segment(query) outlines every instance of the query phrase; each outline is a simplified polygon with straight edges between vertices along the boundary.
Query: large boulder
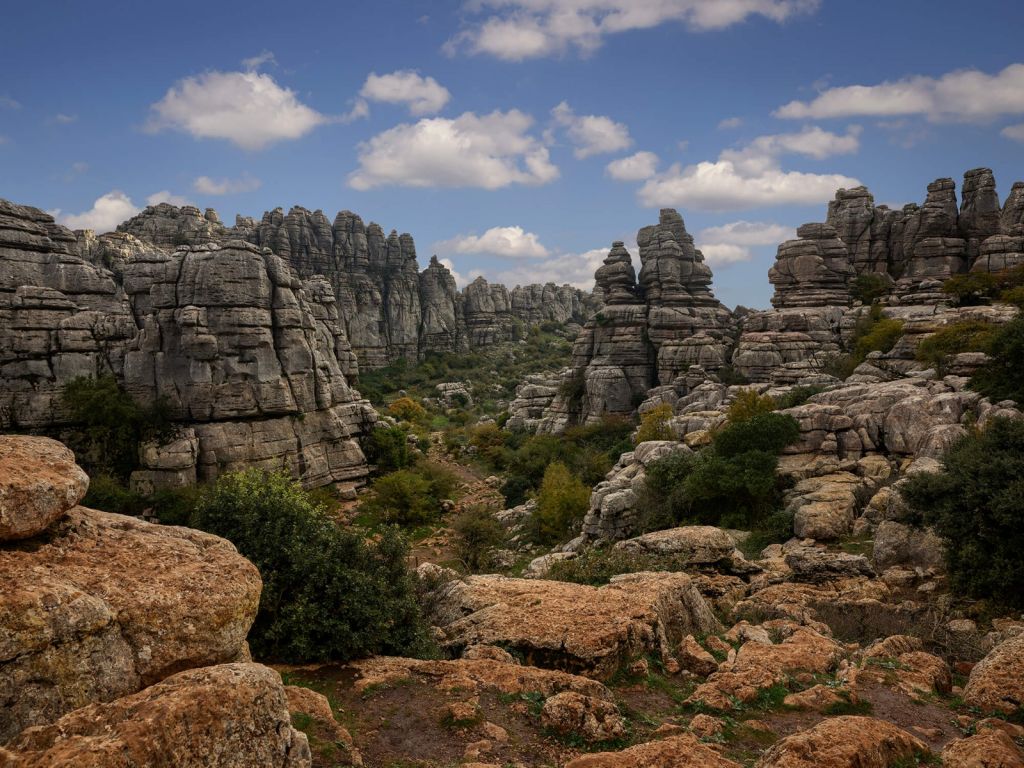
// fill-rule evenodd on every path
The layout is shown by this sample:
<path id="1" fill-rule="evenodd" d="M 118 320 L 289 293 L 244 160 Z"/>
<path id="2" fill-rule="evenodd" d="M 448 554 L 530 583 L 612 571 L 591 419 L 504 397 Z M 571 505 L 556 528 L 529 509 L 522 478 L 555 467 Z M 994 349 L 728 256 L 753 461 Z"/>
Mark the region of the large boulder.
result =
<path id="1" fill-rule="evenodd" d="M 721 566 L 728 570 L 749 571 L 757 569 L 746 561 L 737 549 L 735 540 L 725 530 L 712 526 L 682 526 L 645 534 L 634 538 L 618 542 L 615 549 L 634 553 L 674 557 L 677 565 L 694 566 Z"/>
<path id="2" fill-rule="evenodd" d="M 1019 768 L 1024 765 L 1024 752 L 1004 730 L 988 729 L 978 734 L 951 742 L 942 752 L 942 768 Z"/>
<path id="3" fill-rule="evenodd" d="M 53 724 L 29 728 L 5 745 L 10 757 L 0 754 L 0 764 L 12 768 L 133 768 L 140 765 L 150 768 L 306 768 L 312 764 L 306 736 L 292 728 L 285 691 L 278 674 L 265 666 L 239 662 L 181 672 L 135 694 L 107 703 L 91 704 L 66 715 Z"/>
<path id="4" fill-rule="evenodd" d="M 972 670 L 964 690 L 964 701 L 969 705 L 980 708 L 984 712 L 995 712 L 1012 713 L 1024 707 L 1024 632 L 999 644 L 979 663 Z"/>
<path id="5" fill-rule="evenodd" d="M 681 734 L 664 739 L 640 744 L 619 752 L 606 752 L 583 755 L 567 762 L 565 768 L 739 768 L 739 764 L 722 756 L 710 746 L 700 742 L 693 734 Z"/>
<path id="6" fill-rule="evenodd" d="M 929 751 L 925 744 L 907 732 L 889 722 L 869 717 L 842 716 L 827 719 L 812 728 L 789 736 L 777 743 L 766 752 L 757 763 L 757 768 L 818 768 L 825 766 L 832 768 L 891 768 L 912 761 L 919 755 L 927 755 Z"/>
<path id="7" fill-rule="evenodd" d="M 0 548 L 0 741 L 31 725 L 49 722 L 77 707 L 126 695 L 183 669 L 233 661 L 247 654 L 245 638 L 256 614 L 261 587 L 259 572 L 224 539 L 190 529 L 155 525 L 124 516 L 75 507 L 43 537 Z"/>
<path id="8" fill-rule="evenodd" d="M 643 573 L 617 577 L 611 584 L 599 588 L 562 582 L 494 576 L 472 576 L 443 585 L 433 601 L 437 607 L 433 620 L 442 633 L 442 645 L 454 652 L 475 644 L 496 645 L 519 652 L 530 664 L 585 674 L 606 680 L 630 660 L 650 653 L 667 658 L 686 634 L 703 635 L 720 628 L 716 619 L 690 577 L 681 573 L 665 574 Z"/>
<path id="9" fill-rule="evenodd" d="M 88 487 L 89 480 L 85 473 L 76 465 L 73 453 L 59 442 L 43 437 L 21 436 L 6 436 L 0 439 L 0 541 L 31 537 L 43 531 L 83 498 Z"/>

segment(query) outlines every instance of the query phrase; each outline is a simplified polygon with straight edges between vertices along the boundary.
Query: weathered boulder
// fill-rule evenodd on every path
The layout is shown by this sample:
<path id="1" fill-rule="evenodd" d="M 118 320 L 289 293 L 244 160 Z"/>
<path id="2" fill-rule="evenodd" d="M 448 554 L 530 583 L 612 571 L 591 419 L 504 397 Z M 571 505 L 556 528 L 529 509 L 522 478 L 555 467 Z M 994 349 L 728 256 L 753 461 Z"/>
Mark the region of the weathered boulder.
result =
<path id="1" fill-rule="evenodd" d="M 797 240 L 788 241 L 779 246 L 775 264 L 769 272 L 769 280 L 776 289 L 771 301 L 775 308 L 841 306 L 850 306 L 850 281 L 855 275 L 846 245 L 839 237 L 835 228 L 827 224 L 806 224 L 797 229 Z"/>
<path id="2" fill-rule="evenodd" d="M 736 548 L 736 542 L 725 530 L 711 526 L 683 526 L 654 532 L 619 542 L 615 545 L 615 549 L 642 554 L 673 556 L 678 565 L 695 566 L 720 566 L 728 571 L 748 572 L 758 569 L 748 562 Z"/>
<path id="3" fill-rule="evenodd" d="M 174 675 L 139 692 L 107 703 L 90 704 L 63 716 L 52 724 L 27 729 L 5 745 L 14 758 L 2 763 L 13 768 L 72 766 L 79 768 L 129 768 L 140 765 L 155 768 L 248 768 L 265 765 L 269 768 L 306 768 L 312 764 L 307 738 L 292 728 L 285 692 L 279 674 L 264 666 L 247 663 L 234 663 L 185 671 Z"/>
<path id="4" fill-rule="evenodd" d="M 228 541 L 191 529 L 149 524 L 129 517 L 75 507 L 42 538 L 0 548 L 0 741 L 30 725 L 49 722 L 75 708 L 130 694 L 179 670 L 233 661 L 247 654 L 245 638 L 256 614 L 261 586 L 259 573 Z"/>
<path id="5" fill-rule="evenodd" d="M 545 700 L 541 710 L 541 722 L 544 727 L 556 733 L 582 738 L 587 743 L 602 742 L 622 738 L 626 735 L 626 724 L 614 703 L 602 699 L 590 697 L 575 692 L 567 691 L 550 697 Z"/>
<path id="6" fill-rule="evenodd" d="M 680 734 L 663 739 L 640 744 L 619 752 L 605 752 L 582 755 L 566 763 L 565 768 L 739 768 L 739 764 L 722 756 L 711 747 L 701 742 L 693 734 Z"/>
<path id="7" fill-rule="evenodd" d="M 918 755 L 926 755 L 930 752 L 925 744 L 910 734 L 889 722 L 869 717 L 842 716 L 827 719 L 812 728 L 789 736 L 772 746 L 758 761 L 757 768 L 818 768 L 823 765 L 832 768 L 889 768 L 903 761 L 913 760 Z"/>
<path id="8" fill-rule="evenodd" d="M 73 453 L 59 442 L 47 438 L 13 435 L 0 437 L 0 542 L 31 537 L 43 531 L 83 498 L 88 487 L 89 479 L 76 463 Z"/>
<path id="9" fill-rule="evenodd" d="M 942 568 L 944 561 L 944 542 L 931 528 L 921 529 L 890 520 L 884 520 L 875 528 L 872 556 L 872 561 L 879 572 L 895 565 L 915 566 L 925 568 Z"/>
<path id="10" fill-rule="evenodd" d="M 979 708 L 984 712 L 995 712 L 1012 713 L 1024 706 L 1024 632 L 1003 642 L 997 646 L 974 667 L 964 688 L 963 698 L 966 703 Z"/>
<path id="11" fill-rule="evenodd" d="M 685 634 L 703 635 L 718 628 L 716 619 L 688 575 L 641 573 L 617 577 L 612 583 L 600 588 L 561 582 L 493 576 L 472 576 L 445 584 L 432 601 L 437 607 L 431 620 L 442 632 L 442 646 L 456 651 L 473 644 L 492 644 L 519 652 L 532 665 L 588 674 L 598 679 L 606 679 L 635 657 L 651 654 L 667 658 Z"/>
<path id="12" fill-rule="evenodd" d="M 325 743 L 331 751 L 340 746 L 345 760 L 334 764 L 362 766 L 361 754 L 355 747 L 353 739 L 348 730 L 337 722 L 330 701 L 324 695 L 305 687 L 290 685 L 285 686 L 288 709 L 293 718 L 297 713 L 309 718 L 319 740 Z"/>
<path id="13" fill-rule="evenodd" d="M 865 555 L 856 555 L 843 552 L 832 552 L 814 547 L 798 547 L 788 550 L 784 557 L 785 562 L 792 572 L 792 580 L 800 582 L 821 583 L 838 579 L 865 576 L 871 577 L 875 575 Z"/>
<path id="14" fill-rule="evenodd" d="M 1012 737 L 1002 730 L 989 729 L 977 734 L 950 742 L 941 753 L 943 768 L 1019 768 L 1024 765 L 1024 752 L 1014 741 Z"/>

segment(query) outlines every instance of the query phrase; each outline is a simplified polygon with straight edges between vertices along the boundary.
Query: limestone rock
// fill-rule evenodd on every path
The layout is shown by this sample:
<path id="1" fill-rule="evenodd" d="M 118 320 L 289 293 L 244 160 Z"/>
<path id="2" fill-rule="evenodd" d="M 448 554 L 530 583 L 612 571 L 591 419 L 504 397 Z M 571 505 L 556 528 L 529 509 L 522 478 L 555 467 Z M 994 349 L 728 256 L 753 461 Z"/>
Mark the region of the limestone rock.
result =
<path id="1" fill-rule="evenodd" d="M 260 574 L 227 541 L 199 531 L 145 523 L 129 517 L 76 507 L 43 538 L 0 550 L 0 712 L 0 741 L 28 726 L 48 722 L 77 707 L 126 695 L 182 669 L 233 661 L 245 652 L 245 638 L 256 614 L 261 586 Z"/>
<path id="2" fill-rule="evenodd" d="M 307 738 L 292 728 L 284 689 L 278 673 L 259 664 L 233 663 L 180 672 L 137 693 L 106 703 L 92 704 L 71 712 L 52 724 L 30 728 L 5 745 L 13 755 L 12 768 L 75 766 L 79 768 L 104 768 L 138 766 L 161 768 L 249 768 L 256 765 L 272 768 L 306 768 L 312 764 Z"/>
<path id="3" fill-rule="evenodd" d="M 59 442 L 47 438 L 11 435 L 0 437 L 0 541 L 27 538 L 40 533 L 63 516 L 66 511 L 76 505 L 86 493 L 89 481 L 85 473 L 76 465 L 73 453 Z"/>
<path id="4" fill-rule="evenodd" d="M 789 736 L 772 746 L 758 761 L 757 768 L 815 768 L 828 765 L 832 768 L 888 768 L 898 761 L 913 760 L 917 754 L 927 755 L 929 751 L 925 744 L 907 732 L 886 721 L 868 717 L 842 716 L 827 719 L 812 728 Z"/>
<path id="5" fill-rule="evenodd" d="M 593 743 L 623 738 L 626 734 L 626 725 L 616 706 L 611 702 L 569 691 L 546 698 L 541 711 L 541 722 L 544 727 L 559 734 L 579 737 L 588 743 Z"/>
<path id="6" fill-rule="evenodd" d="M 875 576 L 874 572 L 865 555 L 856 555 L 843 552 L 831 552 L 813 547 L 799 547 L 791 550 L 785 554 L 785 563 L 791 569 L 793 581 L 819 583 L 842 578 L 862 576 Z"/>
<path id="7" fill-rule="evenodd" d="M 337 722 L 329 700 L 323 695 L 308 688 L 290 685 L 284 687 L 287 700 L 288 710 L 293 716 L 298 712 L 310 718 L 320 740 L 335 745 L 340 745 L 346 754 L 347 760 L 339 764 L 358 766 L 362 765 L 361 753 L 355 748 L 353 739 L 348 730 Z"/>
<path id="8" fill-rule="evenodd" d="M 895 565 L 917 566 L 924 568 L 942 568 L 944 561 L 944 549 L 942 539 L 930 529 L 919 529 L 891 520 L 881 521 L 875 531 L 872 558 L 875 567 L 880 571 Z"/>
<path id="9" fill-rule="evenodd" d="M 1024 765 L 1024 752 L 1005 731 L 998 730 L 986 730 L 980 733 L 949 743 L 942 752 L 942 765 L 946 768 L 1018 768 Z"/>
<path id="10" fill-rule="evenodd" d="M 798 240 L 789 241 L 779 246 L 776 262 L 769 272 L 769 280 L 776 289 L 771 303 L 777 308 L 791 307 L 848 306 L 850 302 L 850 282 L 854 274 L 846 244 L 840 239 L 834 227 L 826 224 L 806 224 L 797 229 Z"/>
<path id="11" fill-rule="evenodd" d="M 630 552 L 671 556 L 682 558 L 687 566 L 721 566 L 725 569 L 746 572 L 757 569 L 746 561 L 736 548 L 734 540 L 725 530 L 711 526 L 683 526 L 650 533 L 634 538 L 618 542 L 614 548 Z"/>
<path id="12" fill-rule="evenodd" d="M 664 739 L 640 744 L 619 752 L 606 752 L 583 755 L 567 762 L 565 768 L 739 768 L 739 764 L 725 758 L 709 746 L 702 743 L 693 734 L 681 734 Z"/>
<path id="13" fill-rule="evenodd" d="M 984 712 L 997 712 L 1010 713 L 1020 709 L 1024 704 L 1024 633 L 1004 641 L 993 649 L 971 672 L 963 694 L 966 703 L 979 708 Z"/>

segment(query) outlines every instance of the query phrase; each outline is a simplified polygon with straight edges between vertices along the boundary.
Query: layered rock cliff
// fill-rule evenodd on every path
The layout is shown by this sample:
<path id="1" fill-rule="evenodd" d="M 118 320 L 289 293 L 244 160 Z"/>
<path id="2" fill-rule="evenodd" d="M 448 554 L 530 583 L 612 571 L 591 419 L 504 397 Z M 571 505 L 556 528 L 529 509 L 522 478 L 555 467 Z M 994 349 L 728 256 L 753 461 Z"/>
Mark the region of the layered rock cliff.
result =
<path id="1" fill-rule="evenodd" d="M 400 359 L 416 360 L 431 352 L 462 351 L 516 338 L 520 327 L 549 321 L 582 325 L 597 307 L 592 296 L 568 285 L 539 284 L 509 288 L 490 284 L 481 276 L 460 292 L 450 271 L 435 258 L 420 272 L 413 236 L 392 231 L 387 236 L 377 223 L 366 224 L 353 212 L 341 211 L 332 222 L 321 212 L 294 206 L 286 215 L 281 208 L 265 213 L 260 221 L 238 216 L 234 228 L 224 227 L 215 211 L 161 204 L 149 207 L 117 229 L 165 249 L 200 243 L 243 240 L 271 251 L 286 261 L 304 281 L 322 275 L 332 286 L 351 347 L 364 369 L 378 368 Z"/>

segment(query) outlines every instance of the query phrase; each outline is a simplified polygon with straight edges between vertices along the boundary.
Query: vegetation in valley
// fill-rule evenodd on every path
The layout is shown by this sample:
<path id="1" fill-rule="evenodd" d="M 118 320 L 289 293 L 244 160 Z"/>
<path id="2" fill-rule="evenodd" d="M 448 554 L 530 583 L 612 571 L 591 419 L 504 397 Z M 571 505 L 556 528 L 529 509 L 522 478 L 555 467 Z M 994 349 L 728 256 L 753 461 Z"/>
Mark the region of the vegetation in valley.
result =
<path id="1" fill-rule="evenodd" d="M 903 335 L 903 322 L 897 319 L 884 317 L 883 313 L 884 307 L 881 303 L 875 303 L 858 319 L 850 344 L 851 352 L 835 357 L 825 368 L 825 372 L 842 379 L 848 378 L 861 363 L 873 352 L 890 352 Z"/>
<path id="2" fill-rule="evenodd" d="M 990 360 L 973 375 L 969 386 L 994 402 L 1008 399 L 1024 404 L 1024 318 L 1018 317 L 997 329 L 992 335 L 985 351 L 990 355 Z"/>
<path id="3" fill-rule="evenodd" d="M 901 491 L 912 512 L 910 522 L 933 527 L 943 539 L 951 583 L 956 591 L 970 597 L 1024 608 L 1024 444 L 1024 421 L 996 418 L 983 430 L 973 431 L 953 444 L 943 458 L 943 470 L 938 473 L 924 473 L 911 476 Z"/>
<path id="4" fill-rule="evenodd" d="M 954 276 L 945 281 L 942 287 L 943 293 L 949 296 L 952 303 L 957 307 L 984 305 L 997 301 L 1019 305 L 1024 304 L 1024 265 L 995 272 L 971 272 Z"/>

